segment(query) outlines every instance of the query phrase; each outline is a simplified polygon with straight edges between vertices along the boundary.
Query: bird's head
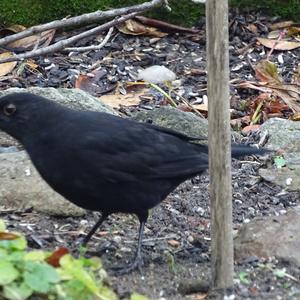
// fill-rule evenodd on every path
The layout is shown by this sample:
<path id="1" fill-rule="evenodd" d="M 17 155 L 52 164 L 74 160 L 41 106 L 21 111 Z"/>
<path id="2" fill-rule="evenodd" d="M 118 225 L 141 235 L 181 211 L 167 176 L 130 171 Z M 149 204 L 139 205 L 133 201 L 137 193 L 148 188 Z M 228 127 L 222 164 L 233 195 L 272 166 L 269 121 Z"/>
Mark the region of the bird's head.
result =
<path id="1" fill-rule="evenodd" d="M 41 129 L 38 124 L 42 125 L 41 119 L 45 121 L 47 120 L 45 112 L 47 110 L 49 115 L 49 107 L 55 107 L 55 103 L 42 97 L 33 94 L 27 93 L 13 93 L 7 95 L 0 98 L 0 130 L 2 130 L 18 140 L 22 141 L 26 134 L 34 134 L 37 130 Z"/>

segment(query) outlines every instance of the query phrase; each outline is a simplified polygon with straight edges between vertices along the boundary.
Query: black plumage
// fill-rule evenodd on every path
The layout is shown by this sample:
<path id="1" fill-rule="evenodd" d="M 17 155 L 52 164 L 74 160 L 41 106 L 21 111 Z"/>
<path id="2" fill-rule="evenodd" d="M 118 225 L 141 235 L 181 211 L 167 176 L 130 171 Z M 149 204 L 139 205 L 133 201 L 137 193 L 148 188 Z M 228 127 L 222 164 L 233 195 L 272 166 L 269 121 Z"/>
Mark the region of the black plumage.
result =
<path id="1" fill-rule="evenodd" d="M 102 212 L 102 216 L 84 240 L 85 245 L 92 235 L 106 218 L 110 214 L 119 212 L 136 214 L 140 221 L 139 240 L 135 259 L 127 270 L 131 270 L 139 265 L 141 261 L 141 245 L 143 228 L 148 216 L 148 210 L 158 204 L 183 181 L 203 172 L 208 166 L 208 149 L 206 145 L 195 143 L 196 139 L 174 131 L 149 124 L 141 123 L 131 120 L 104 113 L 87 111 L 78 111 L 67 108 L 43 97 L 27 93 L 18 93 L 5 96 L 0 99 L 0 128 L 21 142 L 24 146 L 36 168 L 47 183 L 55 190 L 70 201 L 83 208 Z M 232 155 L 236 157 L 247 154 L 258 154 L 264 151 L 252 147 L 232 144 Z"/>

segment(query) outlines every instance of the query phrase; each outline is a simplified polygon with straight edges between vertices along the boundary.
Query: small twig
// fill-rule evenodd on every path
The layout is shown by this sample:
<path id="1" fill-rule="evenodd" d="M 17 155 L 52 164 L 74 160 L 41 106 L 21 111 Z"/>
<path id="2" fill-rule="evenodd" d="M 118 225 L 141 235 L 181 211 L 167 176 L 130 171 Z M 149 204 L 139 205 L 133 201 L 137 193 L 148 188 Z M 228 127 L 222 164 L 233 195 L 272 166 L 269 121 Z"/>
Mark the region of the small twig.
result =
<path id="1" fill-rule="evenodd" d="M 51 29 L 56 29 L 66 27 L 74 26 L 78 26 L 84 23 L 87 24 L 91 24 L 106 19 L 111 18 L 122 15 L 146 11 L 151 9 L 164 3 L 164 0 L 152 0 L 152 1 L 128 7 L 115 9 L 106 11 L 98 11 L 91 13 L 89 13 L 67 19 L 53 21 L 45 24 L 31 27 L 23 31 L 0 39 L 0 46 L 4 45 L 29 36 Z"/>
<path id="2" fill-rule="evenodd" d="M 268 54 L 266 59 L 269 60 L 271 55 L 272 55 L 273 52 L 278 43 L 279 43 L 286 34 L 286 30 L 285 29 L 281 31 L 277 40 L 273 45 L 273 46 Z"/>
<path id="3" fill-rule="evenodd" d="M 97 34 L 102 31 L 110 28 L 124 22 L 125 21 L 132 18 L 133 17 L 138 13 L 136 12 L 129 14 L 118 18 L 84 32 L 66 39 L 58 42 L 49 46 L 17 55 L 15 55 L 11 57 L 5 58 L 0 60 L 0 63 L 15 61 L 20 61 L 27 58 L 30 58 L 47 54 L 52 53 L 58 51 L 62 49 L 66 46 L 71 44 L 79 40 L 87 37 L 93 35 Z"/>
<path id="4" fill-rule="evenodd" d="M 115 27 L 111 27 L 108 31 L 106 35 L 99 45 L 95 45 L 83 47 L 72 47 L 63 49 L 63 51 L 67 51 L 82 52 L 94 50 L 99 50 L 104 47 L 110 38 L 113 32 L 114 28 Z"/>
<path id="5" fill-rule="evenodd" d="M 204 118 L 203 114 L 196 109 L 182 96 L 173 90 L 171 91 L 180 98 L 182 102 L 186 105 L 194 112 L 199 116 L 202 118 Z"/>

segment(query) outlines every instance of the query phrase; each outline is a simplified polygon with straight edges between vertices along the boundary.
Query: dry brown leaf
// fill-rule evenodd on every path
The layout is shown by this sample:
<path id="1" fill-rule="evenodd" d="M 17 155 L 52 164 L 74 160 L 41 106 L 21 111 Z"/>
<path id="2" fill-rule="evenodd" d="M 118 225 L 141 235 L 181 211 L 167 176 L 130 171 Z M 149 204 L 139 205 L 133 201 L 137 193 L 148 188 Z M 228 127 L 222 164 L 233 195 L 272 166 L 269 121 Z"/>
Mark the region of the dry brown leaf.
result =
<path id="1" fill-rule="evenodd" d="M 288 28 L 287 31 L 287 35 L 293 37 L 298 37 L 300 33 L 300 28 L 295 26 L 292 26 Z"/>
<path id="2" fill-rule="evenodd" d="M 246 134 L 250 132 L 251 131 L 257 131 L 260 127 L 262 125 L 256 124 L 254 125 L 249 125 L 245 127 L 242 129 L 242 133 Z"/>
<path id="3" fill-rule="evenodd" d="M 19 235 L 9 232 L 0 232 L 0 240 L 14 240 L 20 237 Z"/>
<path id="4" fill-rule="evenodd" d="M 295 70 L 293 75 L 292 78 L 292 83 L 299 85 L 300 85 L 300 64 L 298 64 L 298 66 L 296 70 Z"/>
<path id="5" fill-rule="evenodd" d="M 171 239 L 173 240 L 168 240 L 167 242 L 170 246 L 174 247 L 178 247 L 180 244 L 177 240 Z"/>
<path id="6" fill-rule="evenodd" d="M 273 91 L 269 88 L 268 88 L 266 83 L 260 83 L 247 81 L 243 81 L 235 85 L 236 87 L 241 88 L 250 88 L 256 90 L 258 90 L 265 93 L 270 93 Z"/>
<path id="7" fill-rule="evenodd" d="M 267 60 L 261 60 L 255 67 L 255 74 L 257 79 L 263 82 L 272 83 L 281 83 L 282 81 L 282 79 L 278 72 L 277 67 L 275 64 Z"/>
<path id="8" fill-rule="evenodd" d="M 167 35 L 167 33 L 162 32 L 158 29 L 154 27 L 146 26 L 141 23 L 131 19 L 126 21 L 118 27 L 119 31 L 120 31 L 125 34 L 134 35 L 149 35 L 155 37 L 163 37 Z"/>
<path id="9" fill-rule="evenodd" d="M 268 39 L 278 39 L 280 35 L 281 31 L 279 30 L 275 30 L 268 33 Z"/>
<path id="10" fill-rule="evenodd" d="M 41 46 L 39 47 L 44 47 L 49 45 L 54 37 L 55 31 L 54 29 L 50 29 L 52 30 L 45 31 L 39 34 L 33 35 L 13 42 L 8 44 L 9 47 L 12 48 L 23 48 L 27 49 L 35 47 L 37 45 Z"/>
<path id="11" fill-rule="evenodd" d="M 272 30 L 276 30 L 285 28 L 289 27 L 295 23 L 292 21 L 284 21 L 282 22 L 278 22 L 271 25 L 270 28 Z"/>
<path id="12" fill-rule="evenodd" d="M 57 249 L 46 259 L 46 262 L 56 268 L 60 266 L 60 264 L 59 262 L 62 257 L 70 252 L 67 248 L 63 247 L 61 247 Z"/>
<path id="13" fill-rule="evenodd" d="M 290 95 L 290 91 L 287 89 L 283 89 L 282 86 L 277 86 L 279 87 L 272 86 L 272 90 L 274 94 L 282 99 L 289 107 L 291 109 L 295 112 L 300 112 L 300 102 L 298 102 L 300 99 L 300 94 L 292 96 Z"/>
<path id="14" fill-rule="evenodd" d="M 195 294 L 189 295 L 187 299 L 192 300 L 203 300 L 207 298 L 208 294 L 206 293 L 199 293 Z"/>
<path id="15" fill-rule="evenodd" d="M 296 113 L 290 117 L 291 120 L 296 121 L 300 121 L 300 113 Z"/>
<path id="16" fill-rule="evenodd" d="M 35 60 L 29 59 L 26 61 L 26 66 L 31 69 L 34 70 L 36 70 L 39 66 L 33 61 Z"/>
<path id="17" fill-rule="evenodd" d="M 114 108 L 119 108 L 119 106 L 132 106 L 137 105 L 141 102 L 140 97 L 141 96 L 145 93 L 145 90 L 140 91 L 142 92 L 134 93 L 129 93 L 125 95 L 119 94 L 107 94 L 100 97 L 101 102 L 102 102 Z"/>
<path id="18" fill-rule="evenodd" d="M 191 106 L 193 107 L 193 108 L 201 112 L 207 112 L 208 110 L 208 105 L 206 104 L 196 104 Z"/>
<path id="19" fill-rule="evenodd" d="M 249 24 L 249 25 L 245 27 L 251 32 L 255 34 L 258 32 L 257 26 L 253 24 Z"/>
<path id="20" fill-rule="evenodd" d="M 240 128 L 245 125 L 248 125 L 250 122 L 251 121 L 250 116 L 244 116 L 242 117 L 230 120 L 230 122 L 231 126 Z"/>
<path id="21" fill-rule="evenodd" d="M 15 61 L 13 62 L 8 62 L 0 64 L 0 77 L 8 74 L 14 69 L 17 64 L 17 62 Z M 13 56 L 13 53 L 9 52 L 5 52 L 0 54 L 0 59 L 8 58 Z"/>
<path id="22" fill-rule="evenodd" d="M 300 42 L 294 42 L 279 40 L 281 41 L 275 40 L 273 40 L 265 38 L 257 38 L 258 41 L 264 46 L 271 49 L 273 48 L 276 50 L 280 50 L 284 51 L 287 50 L 292 50 L 297 48 L 300 47 Z"/>

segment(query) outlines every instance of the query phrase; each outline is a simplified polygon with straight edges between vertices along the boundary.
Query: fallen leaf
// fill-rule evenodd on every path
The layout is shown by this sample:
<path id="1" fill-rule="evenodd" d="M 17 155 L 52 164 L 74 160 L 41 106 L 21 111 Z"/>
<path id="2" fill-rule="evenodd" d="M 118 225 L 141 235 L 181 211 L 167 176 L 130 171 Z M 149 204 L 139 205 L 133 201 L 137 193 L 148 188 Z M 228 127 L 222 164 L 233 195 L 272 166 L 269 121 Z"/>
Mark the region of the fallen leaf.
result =
<path id="1" fill-rule="evenodd" d="M 174 240 L 168 240 L 167 242 L 170 246 L 174 247 L 178 247 L 180 244 L 178 241 Z"/>
<path id="2" fill-rule="evenodd" d="M 145 92 L 147 90 L 142 90 L 142 91 L 135 93 L 129 93 L 124 95 L 122 94 L 107 94 L 100 97 L 101 102 L 102 102 L 114 108 L 118 108 L 121 106 L 134 106 L 139 104 L 141 100 L 140 101 L 140 96 L 142 96 Z"/>
<path id="3" fill-rule="evenodd" d="M 132 35 L 149 35 L 154 37 L 158 37 L 160 38 L 165 36 L 169 34 L 165 33 L 162 32 L 158 29 L 154 27 L 148 26 L 143 25 L 143 24 L 132 19 L 126 21 L 125 22 L 118 26 L 118 30 L 125 34 Z"/>
<path id="4" fill-rule="evenodd" d="M 69 253 L 69 251 L 68 249 L 64 247 L 60 247 L 51 254 L 46 260 L 46 262 L 54 267 L 58 267 L 60 266 L 59 261 L 63 256 Z"/>
<path id="5" fill-rule="evenodd" d="M 300 113 L 296 113 L 289 118 L 290 119 L 294 121 L 300 121 Z"/>
<path id="6" fill-rule="evenodd" d="M 8 74 L 14 69 L 17 64 L 17 62 L 15 61 L 13 62 L 8 62 L 0 64 L 0 77 Z M 14 56 L 14 54 L 10 52 L 5 52 L 0 54 L 0 59 L 2 59 Z"/>
<path id="7" fill-rule="evenodd" d="M 276 30 L 272 31 L 268 33 L 268 39 L 278 39 L 280 35 L 281 31 L 282 30 Z"/>
<path id="8" fill-rule="evenodd" d="M 189 70 L 186 73 L 186 74 L 194 76 L 201 75 L 207 75 L 207 71 L 204 69 L 193 68 Z"/>
<path id="9" fill-rule="evenodd" d="M 263 82 L 274 83 L 281 83 L 282 81 L 282 79 L 278 72 L 277 67 L 275 64 L 267 60 L 261 60 L 255 67 L 255 74 L 257 79 Z"/>
<path id="10" fill-rule="evenodd" d="M 165 32 L 174 32 L 189 33 L 194 34 L 199 33 L 200 30 L 198 29 L 188 28 L 172 24 L 162 21 L 155 19 L 150 18 L 143 16 L 135 16 L 134 18 L 145 25 L 150 26 L 161 29 Z"/>
<path id="11" fill-rule="evenodd" d="M 245 27 L 251 32 L 255 34 L 258 32 L 257 26 L 253 24 L 249 24 L 249 25 Z"/>
<path id="12" fill-rule="evenodd" d="M 300 28 L 298 27 L 292 26 L 288 28 L 287 31 L 287 35 L 291 37 L 298 37 L 300 33 Z"/>
<path id="13" fill-rule="evenodd" d="M 37 46 L 42 47 L 48 46 L 51 42 L 53 39 L 54 35 L 56 31 L 55 29 L 52 29 L 45 31 L 38 34 L 29 36 L 15 41 L 8 44 L 7 46 L 11 48 L 17 48 L 32 49 Z M 22 31 L 26 29 L 27 28 L 21 25 L 15 25 L 5 29 L 0 32 L 1 36 L 6 36 L 8 35 L 17 33 Z"/>
<path id="14" fill-rule="evenodd" d="M 300 86 L 300 64 L 298 64 L 298 66 L 294 72 L 294 73 L 292 77 L 292 83 L 296 84 Z"/>
<path id="15" fill-rule="evenodd" d="M 208 104 L 195 104 L 191 106 L 193 107 L 193 108 L 201 112 L 207 112 L 208 110 Z"/>
<path id="16" fill-rule="evenodd" d="M 253 125 L 249 125 L 247 126 L 242 129 L 242 133 L 246 134 L 250 132 L 251 131 L 255 131 L 259 130 L 259 129 L 261 125 L 257 124 Z"/>
<path id="17" fill-rule="evenodd" d="M 284 51 L 287 50 L 292 50 L 297 48 L 300 47 L 300 42 L 293 42 L 281 40 L 280 41 L 276 40 L 269 39 L 265 38 L 257 38 L 258 41 L 264 46 L 271 49 L 280 50 Z"/>
<path id="18" fill-rule="evenodd" d="M 231 126 L 236 127 L 239 129 L 240 128 L 244 126 L 249 124 L 251 120 L 250 121 L 250 116 L 244 116 L 239 118 L 233 119 L 230 121 Z"/>
<path id="19" fill-rule="evenodd" d="M 0 232 L 0 240 L 14 240 L 20 237 L 20 236 L 10 232 Z"/>
<path id="20" fill-rule="evenodd" d="M 193 294 L 187 297 L 188 300 L 203 300 L 207 298 L 208 294 L 206 293 L 196 293 L 198 294 Z"/>
<path id="21" fill-rule="evenodd" d="M 114 90 L 117 85 L 118 84 L 99 85 L 100 80 L 105 76 L 106 76 L 107 72 L 106 71 L 102 69 L 97 69 L 99 70 L 95 70 L 87 75 L 85 74 L 80 74 L 76 80 L 75 83 L 75 88 L 78 88 L 85 91 L 94 96 L 98 96 L 109 92 L 113 90 Z"/>
<path id="22" fill-rule="evenodd" d="M 275 23 L 270 26 L 270 29 L 273 30 L 281 29 L 289 27 L 294 24 L 294 21 L 282 21 L 284 22 L 279 22 Z"/>

